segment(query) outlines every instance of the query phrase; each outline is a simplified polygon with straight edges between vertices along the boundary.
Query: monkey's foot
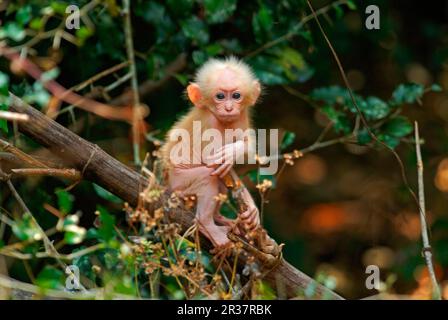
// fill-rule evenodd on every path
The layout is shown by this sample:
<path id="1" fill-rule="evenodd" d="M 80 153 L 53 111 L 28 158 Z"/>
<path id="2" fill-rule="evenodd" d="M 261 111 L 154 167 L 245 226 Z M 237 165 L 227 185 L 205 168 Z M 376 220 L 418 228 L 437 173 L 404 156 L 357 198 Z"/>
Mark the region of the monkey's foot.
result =
<path id="1" fill-rule="evenodd" d="M 241 236 L 246 233 L 246 230 L 239 221 L 238 219 L 230 219 L 220 214 L 219 215 L 215 215 L 214 218 L 215 222 L 219 225 L 223 225 L 229 227 L 230 231 L 236 234 Z"/>
<path id="2" fill-rule="evenodd" d="M 218 224 L 222 226 L 226 226 L 232 228 L 235 226 L 236 222 L 236 220 L 230 219 L 218 213 L 214 215 L 214 221 Z"/>
<path id="3" fill-rule="evenodd" d="M 269 237 L 266 230 L 260 226 L 258 226 L 252 233 L 252 239 L 256 241 L 255 242 L 260 250 L 265 253 L 268 254 L 275 256 L 279 256 L 281 252 L 282 248 L 283 245 L 278 245 L 273 239 Z"/>
<path id="4" fill-rule="evenodd" d="M 248 237 L 243 237 L 235 235 L 236 234 L 229 233 L 229 238 L 236 243 L 240 243 L 244 249 L 259 261 L 264 266 L 269 268 L 275 266 L 280 260 L 281 256 L 281 252 L 283 245 L 277 245 L 275 241 L 269 237 L 262 239 L 254 239 L 252 235 Z M 262 229 L 257 229 L 257 233 L 261 233 Z"/>
<path id="5" fill-rule="evenodd" d="M 231 242 L 228 238 L 227 235 L 228 231 L 229 233 L 230 227 L 226 226 L 219 226 L 212 224 L 208 225 L 204 225 L 199 223 L 198 225 L 199 231 L 209 239 L 212 243 L 214 247 L 218 247 L 226 245 Z"/>

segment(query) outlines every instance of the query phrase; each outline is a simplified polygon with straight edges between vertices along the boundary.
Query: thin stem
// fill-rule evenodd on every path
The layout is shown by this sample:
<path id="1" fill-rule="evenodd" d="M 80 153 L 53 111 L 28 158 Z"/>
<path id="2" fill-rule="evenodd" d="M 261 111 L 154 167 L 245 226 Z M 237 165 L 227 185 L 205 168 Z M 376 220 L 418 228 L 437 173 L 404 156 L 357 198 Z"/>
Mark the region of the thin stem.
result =
<path id="1" fill-rule="evenodd" d="M 120 85 L 131 79 L 132 75 L 130 72 L 129 72 L 115 81 L 109 85 L 103 88 L 97 87 L 97 88 L 101 89 L 102 94 L 105 95 L 110 91 L 116 88 Z M 76 106 L 72 104 L 63 109 L 58 112 L 57 116 L 59 116 L 67 112 L 73 112 L 73 111 Z"/>
<path id="2" fill-rule="evenodd" d="M 393 154 L 395 158 L 399 165 L 403 182 L 416 204 L 419 207 L 419 203 L 416 194 L 410 185 L 407 178 L 405 167 L 401 158 L 395 150 L 377 137 L 370 127 L 368 123 L 356 101 L 354 94 L 347 77 L 343 66 L 335 49 L 324 30 L 318 18 L 317 14 L 314 10 L 309 0 L 306 1 L 312 13 L 320 31 L 326 42 L 334 58 L 341 75 L 341 76 L 348 91 L 352 102 L 355 108 L 361 122 L 363 124 L 369 135 L 373 140 Z M 420 206 L 419 208 L 420 212 L 421 210 Z"/>
<path id="3" fill-rule="evenodd" d="M 72 180 L 81 180 L 81 173 L 75 169 L 58 169 L 36 168 L 25 168 L 23 169 L 11 169 L 12 174 L 13 178 L 15 176 L 48 176 L 64 178 Z"/>
<path id="4" fill-rule="evenodd" d="M 49 289 L 43 289 L 35 285 L 19 281 L 11 278 L 4 275 L 0 275 L 0 287 L 3 287 L 17 290 L 22 291 L 41 296 L 57 298 L 62 299 L 78 299 L 82 300 L 89 299 L 104 299 L 104 289 L 102 288 L 97 289 L 86 292 L 78 293 L 59 290 Z M 125 299 L 135 299 L 135 297 L 127 295 L 113 293 L 112 298 Z"/>
<path id="5" fill-rule="evenodd" d="M 69 89 L 70 90 L 75 91 L 79 91 L 83 89 L 89 85 L 92 84 L 97 81 L 104 77 L 121 69 L 128 66 L 130 64 L 129 61 L 125 61 L 112 67 L 102 71 L 77 85 L 76 85 Z"/>
<path id="6" fill-rule="evenodd" d="M 426 215 L 425 202 L 424 189 L 423 172 L 424 168 L 421 153 L 419 131 L 418 127 L 418 123 L 419 122 L 415 121 L 415 138 L 416 148 L 417 162 L 418 184 L 418 195 L 420 207 L 420 212 L 421 230 L 423 245 L 423 253 L 428 269 L 433 289 L 433 295 L 436 300 L 441 300 L 441 295 L 440 288 L 437 282 L 432 260 L 432 253 L 428 235 L 428 229 L 426 221 Z"/>
<path id="7" fill-rule="evenodd" d="M 140 151 L 139 140 L 140 131 L 139 128 L 139 123 L 141 119 L 140 113 L 138 108 L 140 105 L 139 90 L 138 85 L 136 68 L 135 63 L 135 55 L 132 36 L 132 28 L 130 14 L 130 0 L 123 0 L 124 4 L 124 12 L 125 22 L 124 27 L 125 31 L 126 45 L 127 53 L 130 64 L 130 71 L 132 75 L 131 80 L 131 84 L 133 95 L 133 108 L 132 127 L 133 139 L 134 161 L 135 165 L 140 165 L 141 163 L 139 152 Z"/>
<path id="8" fill-rule="evenodd" d="M 11 121 L 27 121 L 29 120 L 29 116 L 25 114 L 18 113 L 6 111 L 0 111 L 0 119 L 3 119 Z"/>
<path id="9" fill-rule="evenodd" d="M 1 139 L 0 140 L 0 147 L 9 152 L 13 154 L 27 163 L 34 167 L 48 168 L 48 166 L 40 161 L 25 153 L 8 142 Z"/>
<path id="10" fill-rule="evenodd" d="M 245 60 L 246 59 L 250 58 L 282 42 L 290 39 L 295 36 L 302 27 L 308 22 L 313 19 L 313 14 L 310 14 L 301 19 L 300 22 L 293 26 L 289 32 L 267 43 L 255 50 L 249 53 L 245 56 Z M 327 13 L 331 8 L 347 3 L 347 0 L 341 0 L 330 4 L 316 11 L 316 15 L 321 15 Z"/>
<path id="11" fill-rule="evenodd" d="M 52 254 L 57 261 L 61 268 L 65 271 L 67 266 L 64 262 L 59 259 L 59 255 L 60 255 L 48 237 L 45 232 L 38 223 L 34 216 L 31 212 L 27 207 L 25 203 L 9 179 L 6 182 L 11 192 L 19 204 L 22 208 L 22 210 L 30 215 L 31 219 L 34 223 L 38 229 L 42 237 L 45 249 L 48 254 Z M 81 289 L 85 291 L 86 290 L 79 280 L 78 281 Z M 76 279 L 76 276 L 73 272 L 72 274 Z"/>
<path id="12" fill-rule="evenodd" d="M 283 88 L 290 94 L 298 98 L 307 103 L 311 106 L 313 107 L 317 110 L 319 110 L 319 105 L 310 98 L 310 97 L 291 87 L 286 85 L 284 85 Z"/>

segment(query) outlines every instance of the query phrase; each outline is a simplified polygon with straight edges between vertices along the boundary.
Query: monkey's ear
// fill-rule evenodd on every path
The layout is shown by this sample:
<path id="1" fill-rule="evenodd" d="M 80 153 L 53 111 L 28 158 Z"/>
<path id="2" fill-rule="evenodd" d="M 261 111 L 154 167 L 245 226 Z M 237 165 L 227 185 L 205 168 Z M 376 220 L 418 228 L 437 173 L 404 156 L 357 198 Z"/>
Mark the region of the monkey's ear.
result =
<path id="1" fill-rule="evenodd" d="M 202 97 L 199 85 L 195 83 L 190 83 L 187 87 L 187 93 L 190 100 L 195 106 L 200 107 L 201 107 L 199 103 Z"/>
<path id="2" fill-rule="evenodd" d="M 253 88 L 253 91 L 251 99 L 251 105 L 254 105 L 257 101 L 260 95 L 261 91 L 261 86 L 259 82 L 260 81 L 254 80 L 252 84 Z"/>

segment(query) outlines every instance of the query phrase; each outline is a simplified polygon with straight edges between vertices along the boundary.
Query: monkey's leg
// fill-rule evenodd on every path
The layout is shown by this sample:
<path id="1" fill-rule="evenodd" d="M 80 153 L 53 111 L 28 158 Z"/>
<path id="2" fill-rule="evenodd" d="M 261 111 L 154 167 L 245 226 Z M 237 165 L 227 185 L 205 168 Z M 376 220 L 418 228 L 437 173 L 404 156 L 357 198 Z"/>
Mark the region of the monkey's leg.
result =
<path id="1" fill-rule="evenodd" d="M 215 198 L 219 193 L 219 178 L 215 176 L 210 175 L 215 169 L 202 166 L 193 168 L 175 168 L 170 174 L 170 185 L 173 190 L 178 190 L 185 194 L 196 194 L 197 200 L 197 205 L 196 218 L 199 229 L 204 235 L 210 239 L 214 246 L 222 246 L 226 244 L 230 241 L 227 237 L 227 233 L 230 228 L 226 226 L 220 226 L 216 225 L 213 217 L 219 206 L 218 202 Z"/>

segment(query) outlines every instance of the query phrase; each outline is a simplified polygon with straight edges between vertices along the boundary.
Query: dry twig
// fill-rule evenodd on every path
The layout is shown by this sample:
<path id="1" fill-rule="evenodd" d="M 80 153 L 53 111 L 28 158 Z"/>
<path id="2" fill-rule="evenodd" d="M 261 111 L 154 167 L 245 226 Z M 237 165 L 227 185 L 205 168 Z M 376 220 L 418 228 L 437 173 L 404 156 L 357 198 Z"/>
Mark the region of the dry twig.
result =
<path id="1" fill-rule="evenodd" d="M 416 153 L 417 159 L 418 181 L 418 195 L 420 207 L 421 232 L 423 244 L 422 254 L 425 259 L 428 269 L 433 289 L 433 295 L 436 300 L 441 300 L 441 294 L 439 285 L 438 285 L 436 277 L 432 260 L 432 252 L 430 242 L 429 244 L 428 229 L 426 219 L 425 199 L 424 192 L 423 169 L 424 169 L 423 164 L 421 153 L 419 132 L 418 125 L 417 121 L 415 121 L 415 133 Z"/>

